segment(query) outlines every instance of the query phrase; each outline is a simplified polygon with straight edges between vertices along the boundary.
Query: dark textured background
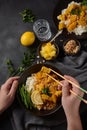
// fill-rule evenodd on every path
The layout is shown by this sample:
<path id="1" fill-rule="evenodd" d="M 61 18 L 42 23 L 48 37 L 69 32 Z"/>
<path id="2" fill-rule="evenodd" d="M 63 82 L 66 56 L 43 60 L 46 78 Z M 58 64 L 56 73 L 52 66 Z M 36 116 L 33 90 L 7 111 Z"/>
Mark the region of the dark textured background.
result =
<path id="1" fill-rule="evenodd" d="M 58 9 L 60 10 L 61 7 L 59 6 L 62 5 L 63 7 L 64 2 L 60 0 L 0 0 L 0 84 L 4 83 L 8 77 L 8 72 L 6 63 L 6 59 L 9 58 L 12 60 L 16 68 L 17 67 L 20 65 L 20 64 L 23 57 L 23 53 L 25 52 L 27 48 L 21 45 L 20 42 L 20 37 L 23 32 L 28 31 L 32 31 L 32 29 L 33 23 L 23 23 L 22 18 L 19 13 L 24 9 L 27 8 L 31 9 L 33 13 L 34 14 L 36 15 L 36 19 L 41 18 L 47 19 L 50 24 L 50 25 L 53 35 L 57 32 L 57 28 L 54 22 L 55 18 L 53 17 L 54 15 L 54 10 L 57 4 Z M 70 74 L 73 76 L 77 77 L 77 79 L 81 79 L 82 77 L 82 75 L 76 75 L 81 72 L 79 71 L 84 69 L 87 72 L 86 68 L 87 68 L 86 63 L 84 67 L 82 66 L 83 64 L 80 65 L 80 67 L 82 68 L 73 68 L 76 67 L 77 67 L 79 61 L 82 60 L 82 59 L 79 60 L 75 60 L 73 57 L 65 57 L 62 52 L 62 50 L 60 47 L 60 57 L 57 58 L 57 61 L 54 61 L 53 65 L 54 64 L 55 64 L 60 67 L 60 69 L 64 72 L 62 68 L 63 67 L 67 68 L 66 69 L 65 72 L 66 74 Z M 12 130 L 11 124 L 10 120 L 8 116 L 8 110 L 0 116 L 0 130 Z M 81 51 L 85 51 L 82 54 L 83 58 L 85 56 L 84 60 L 87 56 L 86 51 L 87 53 L 87 38 L 83 40 L 80 39 L 79 41 L 81 42 Z M 55 130 L 64 130 L 66 129 L 66 123 L 64 124 L 62 124 L 55 128 Z M 69 73 L 71 72 L 69 67 L 67 67 L 67 60 L 69 61 L 70 59 L 70 64 L 68 63 L 76 72 L 74 74 L 74 71 L 72 70 L 73 73 Z M 86 83 L 87 79 L 86 78 L 86 73 L 85 75 L 82 82 L 83 84 L 81 85 L 87 87 Z M 61 43 L 61 39 L 62 40 L 66 39 L 65 35 L 62 35 L 58 40 L 59 43 Z M 36 129 L 38 130 L 45 130 L 45 128 L 40 127 Z M 63 59 L 64 60 L 65 67 L 62 63 Z M 36 130 L 34 126 L 34 129 L 32 126 L 32 130 Z M 84 121 L 85 121 L 83 117 L 82 115 L 83 122 Z M 72 59 L 74 61 L 71 63 Z M 48 130 L 51 130 L 49 127 Z M 54 130 L 54 128 L 52 128 L 52 130 L 53 130 Z M 75 61 L 77 62 L 74 64 Z M 85 63 L 87 61 L 83 62 Z M 74 67 L 72 66 L 75 65 L 75 66 Z M 84 118 L 87 119 L 87 117 Z M 62 43 L 60 46 L 61 47 Z M 57 62 L 58 61 L 60 62 Z"/>
<path id="2" fill-rule="evenodd" d="M 19 65 L 21 60 L 23 56 L 23 53 L 26 49 L 26 47 L 21 46 L 20 41 L 20 37 L 23 32 L 28 31 L 32 31 L 32 27 L 33 23 L 23 23 L 22 18 L 19 13 L 25 9 L 26 8 L 28 8 L 32 10 L 33 14 L 37 15 L 36 16 L 36 19 L 41 18 L 47 19 L 50 24 L 51 28 L 55 33 L 56 29 L 55 25 L 53 21 L 53 12 L 54 8 L 58 1 L 59 0 L 50 0 L 52 1 L 46 0 L 25 0 L 0 0 L 0 76 L 0 84 L 1 84 L 5 81 L 8 76 L 8 73 L 6 63 L 6 59 L 9 58 L 12 60 L 16 67 L 17 66 Z"/>
<path id="3" fill-rule="evenodd" d="M 42 18 L 47 19 L 50 24 L 51 28 L 54 32 L 57 31 L 55 25 L 53 21 L 53 11 L 55 6 L 58 2 L 58 0 L 22 0 L 0 0 L 0 85 L 5 82 L 8 77 L 8 72 L 6 62 L 6 61 L 9 57 L 17 68 L 20 64 L 23 57 L 23 53 L 26 51 L 26 47 L 23 47 L 20 43 L 20 37 L 23 32 L 28 31 L 32 31 L 32 27 L 33 23 L 23 23 L 22 18 L 19 13 L 25 9 L 26 8 L 28 8 L 32 10 L 33 14 L 35 14 L 37 19 L 40 18 Z M 9 112 L 5 112 L 6 113 L 2 113 L 4 114 L 0 116 L 0 130 L 8 130 L 6 129 L 12 130 L 11 124 L 7 113 Z"/>

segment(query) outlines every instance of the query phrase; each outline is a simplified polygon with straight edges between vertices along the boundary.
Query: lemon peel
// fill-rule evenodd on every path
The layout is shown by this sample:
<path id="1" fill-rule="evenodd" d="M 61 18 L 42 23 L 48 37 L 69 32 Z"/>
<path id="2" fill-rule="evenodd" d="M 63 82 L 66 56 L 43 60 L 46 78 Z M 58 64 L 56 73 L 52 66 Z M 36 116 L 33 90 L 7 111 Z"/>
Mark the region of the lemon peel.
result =
<path id="1" fill-rule="evenodd" d="M 42 99 L 41 98 L 40 92 L 36 90 L 32 92 L 31 97 L 31 101 L 32 99 L 33 104 L 38 105 L 42 105 L 43 103 Z"/>
<path id="2" fill-rule="evenodd" d="M 35 36 L 34 32 L 26 31 L 28 32 L 25 32 L 21 35 L 20 40 L 22 45 L 25 46 L 29 46 L 33 44 L 35 40 Z"/>

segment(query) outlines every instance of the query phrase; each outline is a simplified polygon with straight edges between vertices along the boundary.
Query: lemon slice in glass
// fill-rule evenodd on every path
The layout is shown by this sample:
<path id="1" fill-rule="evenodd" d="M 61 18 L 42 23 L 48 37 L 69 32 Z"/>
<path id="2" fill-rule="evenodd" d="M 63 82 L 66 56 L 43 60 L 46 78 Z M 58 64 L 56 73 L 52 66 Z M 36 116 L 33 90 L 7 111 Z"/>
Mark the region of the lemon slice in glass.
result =
<path id="1" fill-rule="evenodd" d="M 31 101 L 32 99 L 33 104 L 38 105 L 42 105 L 43 103 L 42 99 L 41 98 L 40 92 L 36 90 L 32 92 L 31 97 Z"/>

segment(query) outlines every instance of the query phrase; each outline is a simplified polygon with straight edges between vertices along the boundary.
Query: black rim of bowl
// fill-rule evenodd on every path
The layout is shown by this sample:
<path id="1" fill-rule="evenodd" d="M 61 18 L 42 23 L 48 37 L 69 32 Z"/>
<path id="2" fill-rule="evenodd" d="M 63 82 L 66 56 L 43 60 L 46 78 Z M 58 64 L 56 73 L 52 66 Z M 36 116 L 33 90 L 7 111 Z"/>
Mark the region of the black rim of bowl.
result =
<path id="1" fill-rule="evenodd" d="M 19 81 L 19 85 L 23 83 L 25 83 L 25 82 L 27 78 L 28 77 L 33 73 L 37 72 L 42 68 L 40 67 L 45 66 L 53 69 L 59 73 L 61 73 L 57 68 L 52 65 L 46 63 L 42 63 L 40 64 L 36 64 L 31 66 L 24 71 L 25 72 L 21 74 Z M 20 93 L 17 93 L 17 97 L 19 102 L 22 107 L 28 111 L 29 111 L 33 114 L 37 116 L 47 116 L 52 114 L 59 110 L 62 106 L 61 103 L 61 97 L 60 97 L 58 102 L 56 106 L 57 107 L 55 107 L 51 110 L 40 110 L 40 111 L 36 109 L 32 109 L 32 110 L 26 108 L 22 101 L 21 102 L 21 98 L 19 94 Z"/>

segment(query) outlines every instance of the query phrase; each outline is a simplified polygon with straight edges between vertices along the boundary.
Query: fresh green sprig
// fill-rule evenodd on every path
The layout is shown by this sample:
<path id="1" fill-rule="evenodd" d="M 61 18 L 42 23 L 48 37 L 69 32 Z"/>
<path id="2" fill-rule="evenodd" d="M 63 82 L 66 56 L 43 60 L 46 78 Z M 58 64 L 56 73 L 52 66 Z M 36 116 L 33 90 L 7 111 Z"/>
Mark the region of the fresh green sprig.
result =
<path id="1" fill-rule="evenodd" d="M 42 89 L 42 93 L 47 95 L 50 96 L 52 95 L 49 90 L 49 87 L 46 87 Z"/>
<path id="2" fill-rule="evenodd" d="M 77 8 L 78 9 L 72 9 L 70 13 L 74 15 L 75 14 L 76 15 L 80 15 L 81 11 L 81 10 Z"/>
<path id="3" fill-rule="evenodd" d="M 82 5 L 87 6 L 87 0 L 83 0 L 81 3 Z"/>
<path id="4" fill-rule="evenodd" d="M 30 48 L 31 49 L 29 49 L 25 52 L 24 53 L 23 60 L 22 58 L 21 64 L 16 70 L 11 60 L 9 59 L 6 60 L 6 63 L 8 68 L 9 76 L 12 76 L 19 75 L 24 72 L 24 70 L 32 64 L 35 59 L 35 50 Z"/>
<path id="5" fill-rule="evenodd" d="M 74 8 L 76 9 L 72 9 L 70 13 L 74 15 L 74 14 L 79 15 L 80 15 L 81 11 L 79 8 Z M 87 6 L 87 0 L 83 0 L 81 3 L 81 5 Z"/>
<path id="6" fill-rule="evenodd" d="M 6 63 L 8 67 L 9 76 L 10 75 L 12 75 L 15 71 L 14 65 L 13 64 L 11 60 L 9 58 L 8 60 L 7 58 Z"/>
<path id="7" fill-rule="evenodd" d="M 29 22 L 34 22 L 35 18 L 35 14 L 34 16 L 32 12 L 30 9 L 25 9 L 19 14 L 22 16 L 23 22 L 26 22 L 24 23 Z"/>
<path id="8" fill-rule="evenodd" d="M 33 53 L 35 53 L 33 49 L 32 52 L 30 49 L 28 52 L 24 52 L 24 56 L 22 61 L 22 65 L 25 66 L 30 66 L 32 62 L 33 62 L 35 58 L 35 54 Z M 31 54 L 28 53 L 29 51 L 30 53 Z"/>

